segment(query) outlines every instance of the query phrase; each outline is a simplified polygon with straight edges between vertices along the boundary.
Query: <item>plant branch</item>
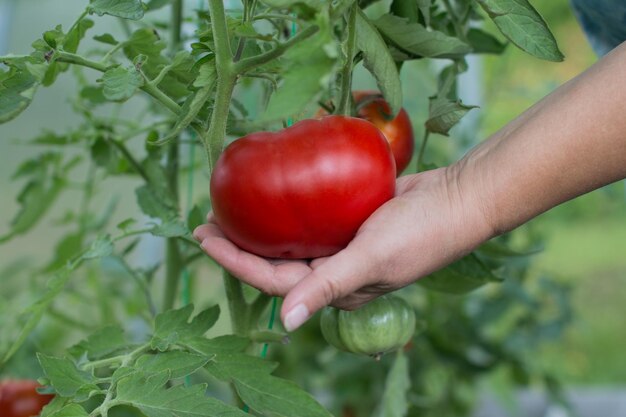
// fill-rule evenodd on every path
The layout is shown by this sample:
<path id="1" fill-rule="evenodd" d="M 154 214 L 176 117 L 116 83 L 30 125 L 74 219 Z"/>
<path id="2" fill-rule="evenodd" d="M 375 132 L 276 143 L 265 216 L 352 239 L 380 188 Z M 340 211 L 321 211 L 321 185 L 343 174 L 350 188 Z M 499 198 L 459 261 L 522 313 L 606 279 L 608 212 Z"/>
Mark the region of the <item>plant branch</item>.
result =
<path id="1" fill-rule="evenodd" d="M 116 139 L 109 139 L 110 143 L 118 149 L 126 159 L 133 167 L 137 172 L 147 183 L 151 182 L 147 174 L 143 168 L 139 163 L 133 156 L 124 144 L 120 141 Z"/>
<path id="2" fill-rule="evenodd" d="M 249 307 L 245 300 L 243 292 L 242 283 L 227 271 L 223 269 L 223 275 L 225 291 L 227 297 L 233 332 L 240 335 L 246 335 L 249 328 L 248 326 L 247 313 Z"/>
<path id="3" fill-rule="evenodd" d="M 279 43 L 276 47 L 271 50 L 261 54 L 241 60 L 235 64 L 234 68 L 236 74 L 243 74 L 269 62 L 279 57 L 286 52 L 289 48 L 313 35 L 319 31 L 319 27 L 315 25 L 312 25 L 303 30 L 293 37 L 283 43 Z"/>
<path id="4" fill-rule="evenodd" d="M 346 38 L 344 43 L 345 61 L 341 75 L 341 85 L 339 101 L 338 102 L 336 114 L 348 116 L 351 114 L 351 85 L 352 79 L 353 61 L 355 49 L 356 33 L 356 23 L 357 1 L 353 5 L 350 9 L 348 17 Z"/>

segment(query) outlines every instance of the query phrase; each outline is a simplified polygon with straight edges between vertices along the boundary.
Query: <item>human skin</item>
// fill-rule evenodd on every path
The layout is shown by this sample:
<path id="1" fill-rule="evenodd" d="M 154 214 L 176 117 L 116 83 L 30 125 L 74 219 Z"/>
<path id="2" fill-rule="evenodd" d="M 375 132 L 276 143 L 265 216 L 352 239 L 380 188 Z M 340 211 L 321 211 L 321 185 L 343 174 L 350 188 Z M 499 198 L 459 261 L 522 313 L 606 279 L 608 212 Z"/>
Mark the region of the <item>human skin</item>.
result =
<path id="1" fill-rule="evenodd" d="M 287 331 L 294 331 L 315 312 L 326 305 L 351 310 L 384 293 L 406 286 L 460 258 L 488 239 L 511 230 L 553 207 L 582 194 L 626 177 L 626 43 L 623 43 L 582 74 L 560 87 L 471 151 L 459 161 L 447 167 L 398 178 L 396 196 L 378 209 L 361 227 L 355 237 L 346 248 L 334 255 L 309 261 L 266 259 L 243 251 L 225 238 L 211 214 L 207 224 L 198 227 L 193 234 L 206 252 L 236 277 L 270 295 L 284 297 L 281 317 Z"/>

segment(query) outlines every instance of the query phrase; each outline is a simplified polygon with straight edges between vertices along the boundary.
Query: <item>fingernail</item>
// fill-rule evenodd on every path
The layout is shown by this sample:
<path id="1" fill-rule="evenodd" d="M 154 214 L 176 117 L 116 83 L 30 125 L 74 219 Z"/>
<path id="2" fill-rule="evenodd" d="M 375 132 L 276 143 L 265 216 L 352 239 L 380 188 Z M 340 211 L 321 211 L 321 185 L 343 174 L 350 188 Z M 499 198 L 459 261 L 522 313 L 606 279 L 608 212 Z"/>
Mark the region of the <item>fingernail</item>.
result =
<path id="1" fill-rule="evenodd" d="M 289 332 L 293 331 L 299 327 L 307 320 L 309 316 L 309 312 L 306 306 L 302 304 L 298 304 L 293 308 L 289 311 L 285 317 L 284 323 L 285 329 Z"/>

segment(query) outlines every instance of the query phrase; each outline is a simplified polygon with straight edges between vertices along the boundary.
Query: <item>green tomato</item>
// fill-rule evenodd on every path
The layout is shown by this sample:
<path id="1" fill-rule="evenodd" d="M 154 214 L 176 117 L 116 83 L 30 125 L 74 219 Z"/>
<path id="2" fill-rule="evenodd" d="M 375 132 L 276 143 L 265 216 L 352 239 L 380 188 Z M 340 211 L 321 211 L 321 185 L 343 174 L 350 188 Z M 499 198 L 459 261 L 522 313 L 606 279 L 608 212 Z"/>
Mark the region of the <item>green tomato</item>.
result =
<path id="1" fill-rule="evenodd" d="M 391 295 L 384 295 L 353 311 L 346 311 L 328 307 L 323 310 L 321 317 L 321 327 L 322 333 L 327 342 L 340 350 L 377 357 L 384 353 L 399 349 L 407 343 L 413 335 L 415 330 L 416 318 L 413 309 L 401 298 Z"/>

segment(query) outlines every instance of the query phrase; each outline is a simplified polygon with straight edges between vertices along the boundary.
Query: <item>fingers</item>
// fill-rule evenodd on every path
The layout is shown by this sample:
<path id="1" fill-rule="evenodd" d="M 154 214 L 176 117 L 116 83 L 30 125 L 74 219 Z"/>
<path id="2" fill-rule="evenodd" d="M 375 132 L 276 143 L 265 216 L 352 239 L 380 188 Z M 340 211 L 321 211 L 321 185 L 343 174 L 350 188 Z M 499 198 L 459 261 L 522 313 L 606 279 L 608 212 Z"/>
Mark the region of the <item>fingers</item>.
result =
<path id="1" fill-rule="evenodd" d="M 201 242 L 201 246 L 209 256 L 235 276 L 250 285 L 269 295 L 283 296 L 296 285 L 299 280 L 310 273 L 311 269 L 305 261 L 297 260 L 292 261 L 278 260 L 269 260 L 242 250 L 225 237 L 217 225 L 213 222 L 197 227 L 194 231 L 194 237 Z"/>
<path id="2" fill-rule="evenodd" d="M 346 306 L 363 304 L 355 300 L 356 291 L 371 284 L 375 281 L 376 273 L 370 266 L 373 265 L 372 258 L 364 249 L 356 245 L 349 245 L 348 247 L 331 257 L 318 260 L 315 268 L 312 273 L 300 280 L 286 296 L 283 303 L 281 317 L 287 331 L 293 331 L 301 325 L 313 314 L 318 310 L 338 300 L 343 300 Z M 367 301 L 368 296 L 364 296 L 362 302 Z"/>

